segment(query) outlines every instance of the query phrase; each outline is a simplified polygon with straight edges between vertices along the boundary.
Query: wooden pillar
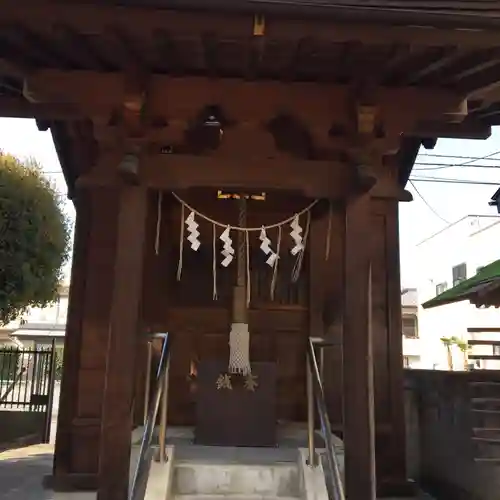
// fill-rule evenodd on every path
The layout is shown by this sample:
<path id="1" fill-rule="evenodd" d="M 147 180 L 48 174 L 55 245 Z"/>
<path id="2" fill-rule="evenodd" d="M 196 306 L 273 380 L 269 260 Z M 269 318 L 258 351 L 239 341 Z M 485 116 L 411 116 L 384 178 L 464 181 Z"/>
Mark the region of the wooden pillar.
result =
<path id="1" fill-rule="evenodd" d="M 55 487 L 58 478 L 67 478 L 71 473 L 71 439 L 72 422 L 76 412 L 76 396 L 78 388 L 79 363 L 82 338 L 82 331 L 81 324 L 85 289 L 90 220 L 90 205 L 81 191 L 74 199 L 76 215 L 74 235 L 71 276 L 68 304 L 63 364 L 63 374 L 60 392 L 58 419 L 53 468 L 54 480 L 51 478 L 47 481 L 50 486 Z"/>
<path id="2" fill-rule="evenodd" d="M 64 368 L 61 390 L 53 476 L 45 483 L 57 490 L 67 491 L 80 490 L 96 490 L 97 480 L 103 389 L 106 361 L 106 349 L 109 326 L 111 297 L 116 244 L 117 194 L 115 189 L 78 190 L 75 201 L 76 213 L 75 236 L 67 323 L 66 328 Z"/>
<path id="3" fill-rule="evenodd" d="M 122 186 L 119 193 L 116 250 L 113 274 L 113 288 L 107 346 L 105 379 L 102 412 L 99 457 L 99 483 L 97 500 L 127 500 L 128 492 L 131 440 L 131 433 L 133 425 L 133 407 L 135 366 L 140 307 L 142 292 L 145 229 L 147 210 L 147 192 L 144 188 L 136 186 Z"/>
<path id="4" fill-rule="evenodd" d="M 391 472 L 390 477 L 385 478 L 383 488 L 380 492 L 392 496 L 414 496 L 414 484 L 407 480 L 406 469 L 406 430 L 404 406 L 404 373 L 402 357 L 401 302 L 400 257 L 399 227 L 398 220 L 399 207 L 397 200 L 386 200 L 386 244 L 387 294 L 388 328 L 390 401 L 391 441 L 389 453 L 390 461 L 388 468 Z"/>
<path id="5" fill-rule="evenodd" d="M 345 217 L 345 300 L 343 342 L 343 391 L 345 464 L 345 475 L 346 493 L 349 500 L 376 500 L 374 400 L 373 377 L 373 365 L 371 339 L 371 258 L 370 229 L 371 207 L 369 194 L 347 201 Z"/>

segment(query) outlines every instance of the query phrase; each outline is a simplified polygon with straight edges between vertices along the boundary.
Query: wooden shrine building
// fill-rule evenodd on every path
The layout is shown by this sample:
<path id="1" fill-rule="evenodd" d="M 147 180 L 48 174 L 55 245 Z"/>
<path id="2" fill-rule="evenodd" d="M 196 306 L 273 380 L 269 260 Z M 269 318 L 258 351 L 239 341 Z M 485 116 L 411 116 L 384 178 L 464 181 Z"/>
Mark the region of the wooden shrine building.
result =
<path id="1" fill-rule="evenodd" d="M 305 355 L 308 336 L 328 336 L 339 341 L 325 352 L 324 381 L 332 425 L 345 441 L 346 485 L 349 500 L 373 500 L 376 485 L 380 495 L 401 492 L 406 485 L 402 375 L 398 203 L 412 199 L 404 188 L 420 145 L 433 148 L 437 137 L 487 138 L 500 115 L 500 2 L 460 1 L 434 2 L 415 0 L 342 1 L 161 0 L 119 1 L 0 0 L 0 116 L 36 118 L 40 130 L 50 129 L 77 213 L 63 381 L 54 468 L 55 489 L 99 489 L 99 500 L 125 500 L 127 490 L 131 431 L 142 412 L 147 333 L 165 331 L 172 334 L 168 425 L 200 426 L 201 380 L 196 380 L 208 360 L 227 365 L 229 333 L 236 309 L 250 331 L 250 357 L 259 375 L 255 404 L 240 413 L 255 414 L 254 434 L 245 444 L 263 444 L 269 424 L 306 421 Z M 214 409 L 221 427 L 233 425 L 223 405 Z M 236 308 L 233 286 L 245 288 Z M 260 247 L 268 237 L 271 254 Z"/>

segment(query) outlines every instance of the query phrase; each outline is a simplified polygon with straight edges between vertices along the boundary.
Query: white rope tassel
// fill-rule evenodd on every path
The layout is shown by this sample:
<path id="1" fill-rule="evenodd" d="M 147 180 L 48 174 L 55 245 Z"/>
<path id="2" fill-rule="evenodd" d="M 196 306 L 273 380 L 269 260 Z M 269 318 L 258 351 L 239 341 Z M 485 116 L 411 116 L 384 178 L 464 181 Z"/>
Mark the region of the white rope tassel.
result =
<path id="1" fill-rule="evenodd" d="M 328 222 L 326 238 L 325 249 L 325 261 L 328 261 L 330 256 L 331 242 L 332 221 L 333 217 L 333 204 L 330 199 L 329 205 Z"/>
<path id="2" fill-rule="evenodd" d="M 159 256 L 160 248 L 160 235 L 161 227 L 162 213 L 162 209 L 163 193 L 160 191 L 158 194 L 157 217 L 156 226 L 155 249 L 155 254 Z"/>
<path id="3" fill-rule="evenodd" d="M 251 374 L 251 369 L 249 356 L 250 344 L 250 338 L 248 324 L 244 323 L 233 323 L 231 326 L 231 330 L 229 338 L 229 344 L 230 352 L 228 369 L 229 373 L 236 374 L 240 374 L 244 376 Z"/>
<path id="4" fill-rule="evenodd" d="M 217 267 L 216 244 L 216 227 L 217 226 L 213 225 L 213 238 L 212 243 L 213 261 L 212 265 L 213 279 L 213 300 L 218 300 L 217 285 Z"/>
<path id="5" fill-rule="evenodd" d="M 274 265 L 270 292 L 271 300 L 274 300 L 275 292 L 277 281 L 277 277 L 279 261 L 279 257 L 281 244 L 282 232 L 282 228 L 280 225 L 278 228 L 278 232 L 277 249 L 273 263 Z"/>
<path id="6" fill-rule="evenodd" d="M 179 254 L 177 272 L 177 281 L 180 281 L 182 274 L 183 259 L 184 241 L 184 218 L 185 206 L 183 202 L 181 205 L 181 212 L 179 244 Z"/>
<path id="7" fill-rule="evenodd" d="M 247 308 L 250 304 L 251 300 L 251 280 L 250 257 L 250 250 L 249 233 L 247 230 L 245 233 L 245 241 L 246 247 L 245 251 L 246 263 L 246 292 Z"/>

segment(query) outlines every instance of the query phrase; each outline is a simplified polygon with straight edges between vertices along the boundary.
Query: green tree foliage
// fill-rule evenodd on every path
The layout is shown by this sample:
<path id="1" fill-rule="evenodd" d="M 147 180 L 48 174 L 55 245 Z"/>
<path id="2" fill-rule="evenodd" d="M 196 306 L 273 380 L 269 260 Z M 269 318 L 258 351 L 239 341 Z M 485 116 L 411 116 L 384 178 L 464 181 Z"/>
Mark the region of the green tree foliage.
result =
<path id="1" fill-rule="evenodd" d="M 0 151 L 0 325 L 9 323 L 25 313 L 28 307 L 44 307 L 56 299 L 62 275 L 62 267 L 68 257 L 69 237 L 70 233 L 68 221 L 62 209 L 61 199 L 57 192 L 45 178 L 38 164 L 33 160 L 22 161 Z"/>

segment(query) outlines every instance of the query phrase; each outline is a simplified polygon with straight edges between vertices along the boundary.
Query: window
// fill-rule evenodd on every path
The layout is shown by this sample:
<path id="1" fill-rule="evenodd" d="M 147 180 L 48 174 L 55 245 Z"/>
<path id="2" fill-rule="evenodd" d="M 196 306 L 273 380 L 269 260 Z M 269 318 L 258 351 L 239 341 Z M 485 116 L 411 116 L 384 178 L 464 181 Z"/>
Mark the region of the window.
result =
<path id="1" fill-rule="evenodd" d="M 498 345 L 493 345 L 492 348 L 492 354 L 495 356 L 500 356 L 500 346 Z"/>
<path id="2" fill-rule="evenodd" d="M 409 356 L 403 356 L 403 364 L 404 368 L 408 368 L 410 367 L 410 363 Z"/>
<path id="3" fill-rule="evenodd" d="M 455 286 L 461 282 L 467 279 L 467 267 L 466 263 L 461 263 L 461 264 L 454 266 L 452 269 L 453 286 Z"/>
<path id="4" fill-rule="evenodd" d="M 403 336 L 406 338 L 417 338 L 418 336 L 417 321 L 417 317 L 414 315 L 404 315 L 402 319 L 402 324 Z"/>
<path id="5" fill-rule="evenodd" d="M 444 282 L 436 285 L 436 295 L 439 295 L 447 290 L 448 286 L 446 282 Z"/>

